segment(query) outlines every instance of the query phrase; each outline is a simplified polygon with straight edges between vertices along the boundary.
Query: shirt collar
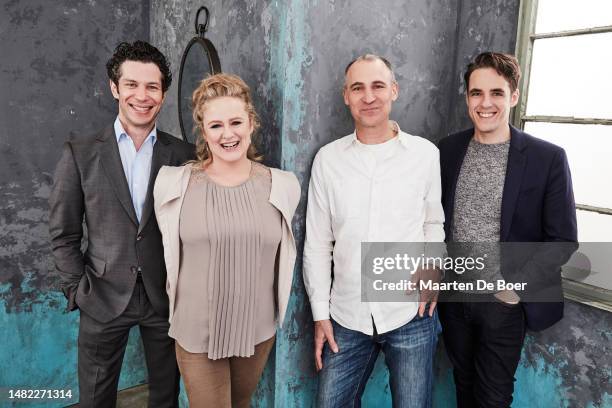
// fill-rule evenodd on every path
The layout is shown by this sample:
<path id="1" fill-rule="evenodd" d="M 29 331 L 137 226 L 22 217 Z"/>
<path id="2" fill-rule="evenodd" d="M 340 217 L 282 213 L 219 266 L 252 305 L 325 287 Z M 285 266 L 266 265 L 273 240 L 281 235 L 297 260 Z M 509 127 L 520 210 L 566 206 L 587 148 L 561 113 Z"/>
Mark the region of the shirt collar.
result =
<path id="1" fill-rule="evenodd" d="M 118 116 L 117 117 L 114 123 L 114 129 L 117 142 L 119 143 L 122 137 L 128 137 L 128 136 L 121 123 Z M 153 128 L 145 140 L 144 144 L 150 139 L 153 146 L 156 142 L 157 136 L 157 129 L 155 124 Z"/>
<path id="2" fill-rule="evenodd" d="M 409 145 L 409 139 L 410 135 L 406 133 L 401 131 L 399 125 L 396 121 L 390 120 L 389 122 L 396 132 L 401 145 L 407 149 Z M 352 146 L 357 146 L 358 140 L 356 134 L 356 130 L 345 140 L 344 148 L 347 149 Z"/>

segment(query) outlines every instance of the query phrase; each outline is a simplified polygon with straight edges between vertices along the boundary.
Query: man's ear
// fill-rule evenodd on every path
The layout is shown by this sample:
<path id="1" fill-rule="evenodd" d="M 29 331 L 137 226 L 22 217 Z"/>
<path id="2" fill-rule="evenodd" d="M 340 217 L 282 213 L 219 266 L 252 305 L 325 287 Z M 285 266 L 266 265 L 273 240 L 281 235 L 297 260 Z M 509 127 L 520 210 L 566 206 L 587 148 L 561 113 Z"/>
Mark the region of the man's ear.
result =
<path id="1" fill-rule="evenodd" d="M 391 87 L 392 93 L 392 101 L 396 101 L 399 95 L 399 86 L 397 82 L 393 82 Z"/>
<path id="2" fill-rule="evenodd" d="M 111 92 L 114 98 L 118 100 L 119 98 L 119 94 L 117 86 L 112 80 L 109 80 Z"/>
<path id="3" fill-rule="evenodd" d="M 510 104 L 511 102 L 511 107 L 515 107 L 517 104 L 519 100 L 519 97 L 520 93 L 518 87 L 512 94 Z"/>
<path id="4" fill-rule="evenodd" d="M 347 93 L 348 91 L 345 85 L 343 88 L 343 97 L 345 105 L 349 105 L 348 95 Z"/>

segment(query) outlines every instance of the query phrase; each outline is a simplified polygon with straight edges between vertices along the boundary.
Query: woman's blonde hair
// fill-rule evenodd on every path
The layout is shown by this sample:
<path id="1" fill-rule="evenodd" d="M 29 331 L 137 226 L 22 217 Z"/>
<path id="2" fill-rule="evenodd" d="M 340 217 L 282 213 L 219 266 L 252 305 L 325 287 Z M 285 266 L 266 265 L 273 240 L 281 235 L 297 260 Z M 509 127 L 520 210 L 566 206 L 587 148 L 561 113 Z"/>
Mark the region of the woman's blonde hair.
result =
<path id="1" fill-rule="evenodd" d="M 259 119 L 254 107 L 249 87 L 241 78 L 236 75 L 223 73 L 208 76 L 208 77 L 201 81 L 198 87 L 194 92 L 192 97 L 193 119 L 197 129 L 198 133 L 196 140 L 196 150 L 197 162 L 204 163 L 211 160 L 210 150 L 204 137 L 204 112 L 206 108 L 206 104 L 212 100 L 219 97 L 234 97 L 238 98 L 244 102 L 246 111 L 253 127 L 253 132 L 251 136 L 251 143 L 247 151 L 247 158 L 255 161 L 259 161 L 263 158 L 257 151 L 253 143 L 253 137 L 260 126 Z"/>

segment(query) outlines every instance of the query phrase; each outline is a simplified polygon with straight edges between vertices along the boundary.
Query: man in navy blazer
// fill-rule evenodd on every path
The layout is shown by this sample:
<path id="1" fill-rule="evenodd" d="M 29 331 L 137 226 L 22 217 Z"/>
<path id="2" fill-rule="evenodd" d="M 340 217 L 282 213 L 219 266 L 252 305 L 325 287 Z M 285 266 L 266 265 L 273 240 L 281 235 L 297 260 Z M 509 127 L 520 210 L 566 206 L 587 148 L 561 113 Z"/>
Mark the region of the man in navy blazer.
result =
<path id="1" fill-rule="evenodd" d="M 509 407 L 512 402 L 514 375 L 519 362 L 526 329 L 541 330 L 551 326 L 563 317 L 563 309 L 560 267 L 577 247 L 576 215 L 570 172 L 565 152 L 562 148 L 534 137 L 509 125 L 510 109 L 518 103 L 520 69 L 515 56 L 486 52 L 479 55 L 468 66 L 465 76 L 467 108 L 474 128 L 451 135 L 439 142 L 446 238 L 450 242 L 544 243 L 524 245 L 510 254 L 502 244 L 500 250 L 502 259 L 499 273 L 505 280 L 536 279 L 540 275 L 545 281 L 546 301 L 536 302 L 512 290 L 493 291 L 480 296 L 479 301 L 441 302 L 439 307 L 446 349 L 452 364 L 459 407 Z"/>

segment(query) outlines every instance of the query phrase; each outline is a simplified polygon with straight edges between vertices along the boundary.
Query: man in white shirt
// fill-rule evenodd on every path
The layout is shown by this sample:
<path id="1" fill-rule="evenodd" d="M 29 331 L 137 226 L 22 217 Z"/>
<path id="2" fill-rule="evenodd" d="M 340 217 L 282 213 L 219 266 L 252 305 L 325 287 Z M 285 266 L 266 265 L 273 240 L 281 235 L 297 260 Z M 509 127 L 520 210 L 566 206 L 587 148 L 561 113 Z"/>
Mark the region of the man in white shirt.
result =
<path id="1" fill-rule="evenodd" d="M 397 407 L 427 407 L 431 405 L 431 391 L 433 379 L 433 358 L 440 329 L 434 302 L 428 303 L 422 297 L 420 302 L 361 302 L 361 242 L 443 242 L 444 238 L 438 149 L 427 140 L 402 132 L 397 124 L 389 120 L 392 103 L 398 98 L 398 87 L 390 63 L 382 57 L 366 54 L 355 59 L 346 68 L 343 95 L 355 122 L 355 132 L 322 147 L 314 158 L 309 189 L 306 238 L 304 252 L 304 278 L 315 322 L 315 364 L 320 373 L 318 403 L 319 407 L 359 406 L 362 394 L 379 352 L 383 351 L 390 374 L 390 383 L 393 405 Z"/>

